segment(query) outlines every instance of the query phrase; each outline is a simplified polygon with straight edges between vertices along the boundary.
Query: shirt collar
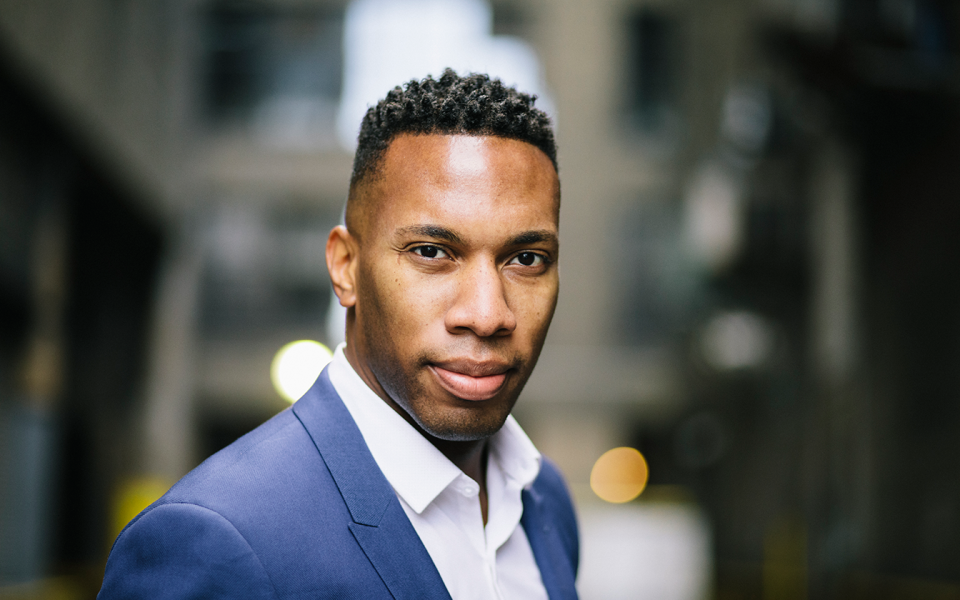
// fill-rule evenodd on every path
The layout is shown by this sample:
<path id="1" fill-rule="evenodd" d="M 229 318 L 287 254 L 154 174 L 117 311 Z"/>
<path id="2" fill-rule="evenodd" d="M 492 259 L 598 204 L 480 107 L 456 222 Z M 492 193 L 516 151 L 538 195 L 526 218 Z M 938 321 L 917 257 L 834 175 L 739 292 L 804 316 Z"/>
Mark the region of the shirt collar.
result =
<path id="1" fill-rule="evenodd" d="M 507 480 L 513 482 L 521 488 L 529 488 L 537 477 L 541 468 L 542 456 L 512 415 L 509 415 L 501 429 L 491 437 L 489 445 L 490 459 L 498 465 Z"/>
<path id="2" fill-rule="evenodd" d="M 339 344 L 328 368 L 329 378 L 357 425 L 377 464 L 397 494 L 419 515 L 456 479 L 464 473 L 440 452 L 409 423 L 388 405 L 363 381 L 346 358 L 344 352 L 345 344 Z M 489 450 L 491 459 L 488 470 L 493 463 L 503 472 L 505 478 L 524 488 L 531 485 L 539 472 L 541 460 L 540 454 L 512 416 L 508 416 L 504 426 L 490 438 Z"/>

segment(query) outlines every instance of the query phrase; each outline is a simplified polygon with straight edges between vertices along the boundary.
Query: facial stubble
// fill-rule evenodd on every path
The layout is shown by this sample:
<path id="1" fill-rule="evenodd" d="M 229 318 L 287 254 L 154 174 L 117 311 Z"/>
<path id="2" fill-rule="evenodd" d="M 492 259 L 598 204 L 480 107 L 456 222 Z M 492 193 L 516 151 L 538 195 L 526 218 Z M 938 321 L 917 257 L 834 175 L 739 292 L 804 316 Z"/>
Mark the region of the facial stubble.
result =
<path id="1" fill-rule="evenodd" d="M 423 380 L 434 376 L 430 371 L 430 367 L 451 355 L 439 356 L 436 350 L 422 350 L 412 358 L 403 357 L 393 343 L 394 335 L 391 316 L 382 299 L 373 275 L 361 267 L 359 275 L 364 303 L 357 305 L 357 333 L 361 336 L 367 363 L 382 390 L 389 397 L 384 399 L 424 434 L 442 440 L 454 442 L 484 440 L 499 431 L 516 402 L 537 361 L 546 333 L 549 320 L 534 343 L 534 352 L 527 358 L 516 352 L 504 358 L 502 348 L 507 342 L 502 338 L 481 338 L 465 332 L 447 351 L 455 354 L 460 349 L 465 354 L 493 355 L 506 359 L 510 366 L 503 389 L 493 398 L 479 402 L 459 399 L 439 390 L 432 393 Z"/>

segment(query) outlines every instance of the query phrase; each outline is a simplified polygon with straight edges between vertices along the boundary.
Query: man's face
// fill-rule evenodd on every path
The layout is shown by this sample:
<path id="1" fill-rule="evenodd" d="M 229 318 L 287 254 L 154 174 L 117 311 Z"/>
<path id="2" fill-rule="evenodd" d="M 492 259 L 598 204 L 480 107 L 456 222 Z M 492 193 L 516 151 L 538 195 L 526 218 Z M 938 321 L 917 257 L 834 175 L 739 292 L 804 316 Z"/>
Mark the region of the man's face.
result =
<path id="1" fill-rule="evenodd" d="M 366 184 L 354 235 L 357 249 L 352 275 L 356 293 L 341 295 L 341 302 L 355 309 L 348 325 L 348 356 L 361 375 L 387 402 L 431 436 L 448 441 L 480 440 L 498 431 L 514 405 L 537 360 L 555 308 L 559 286 L 558 255 L 559 181 L 550 160 L 537 148 L 524 142 L 494 137 L 427 135 L 395 137 L 385 155 L 381 178 Z"/>

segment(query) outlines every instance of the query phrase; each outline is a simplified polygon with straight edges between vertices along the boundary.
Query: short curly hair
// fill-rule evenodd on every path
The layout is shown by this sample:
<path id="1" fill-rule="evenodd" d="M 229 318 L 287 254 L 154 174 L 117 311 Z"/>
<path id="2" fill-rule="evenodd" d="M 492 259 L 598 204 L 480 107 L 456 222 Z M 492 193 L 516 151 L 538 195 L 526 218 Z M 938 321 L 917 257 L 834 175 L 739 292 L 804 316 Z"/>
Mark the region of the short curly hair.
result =
<path id="1" fill-rule="evenodd" d="M 378 171 L 390 142 L 399 134 L 423 134 L 492 136 L 513 139 L 529 143 L 543 151 L 557 170 L 557 151 L 550 119 L 543 111 L 534 107 L 536 96 L 520 92 L 485 74 L 470 74 L 462 77 L 448 67 L 437 81 L 429 76 L 420 81 L 413 80 L 392 90 L 375 106 L 369 108 L 361 124 L 351 179 L 351 188 Z"/>

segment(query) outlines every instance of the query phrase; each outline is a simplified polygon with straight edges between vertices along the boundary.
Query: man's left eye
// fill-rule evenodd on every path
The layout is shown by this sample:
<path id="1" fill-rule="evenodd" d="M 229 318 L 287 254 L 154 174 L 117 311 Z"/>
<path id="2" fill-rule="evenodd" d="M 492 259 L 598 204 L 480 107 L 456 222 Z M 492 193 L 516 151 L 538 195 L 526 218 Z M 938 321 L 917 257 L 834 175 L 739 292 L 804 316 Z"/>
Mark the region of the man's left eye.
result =
<path id="1" fill-rule="evenodd" d="M 545 259 L 542 255 L 534 252 L 522 252 L 513 258 L 510 262 L 510 264 L 519 264 L 523 266 L 539 266 L 544 263 Z"/>

